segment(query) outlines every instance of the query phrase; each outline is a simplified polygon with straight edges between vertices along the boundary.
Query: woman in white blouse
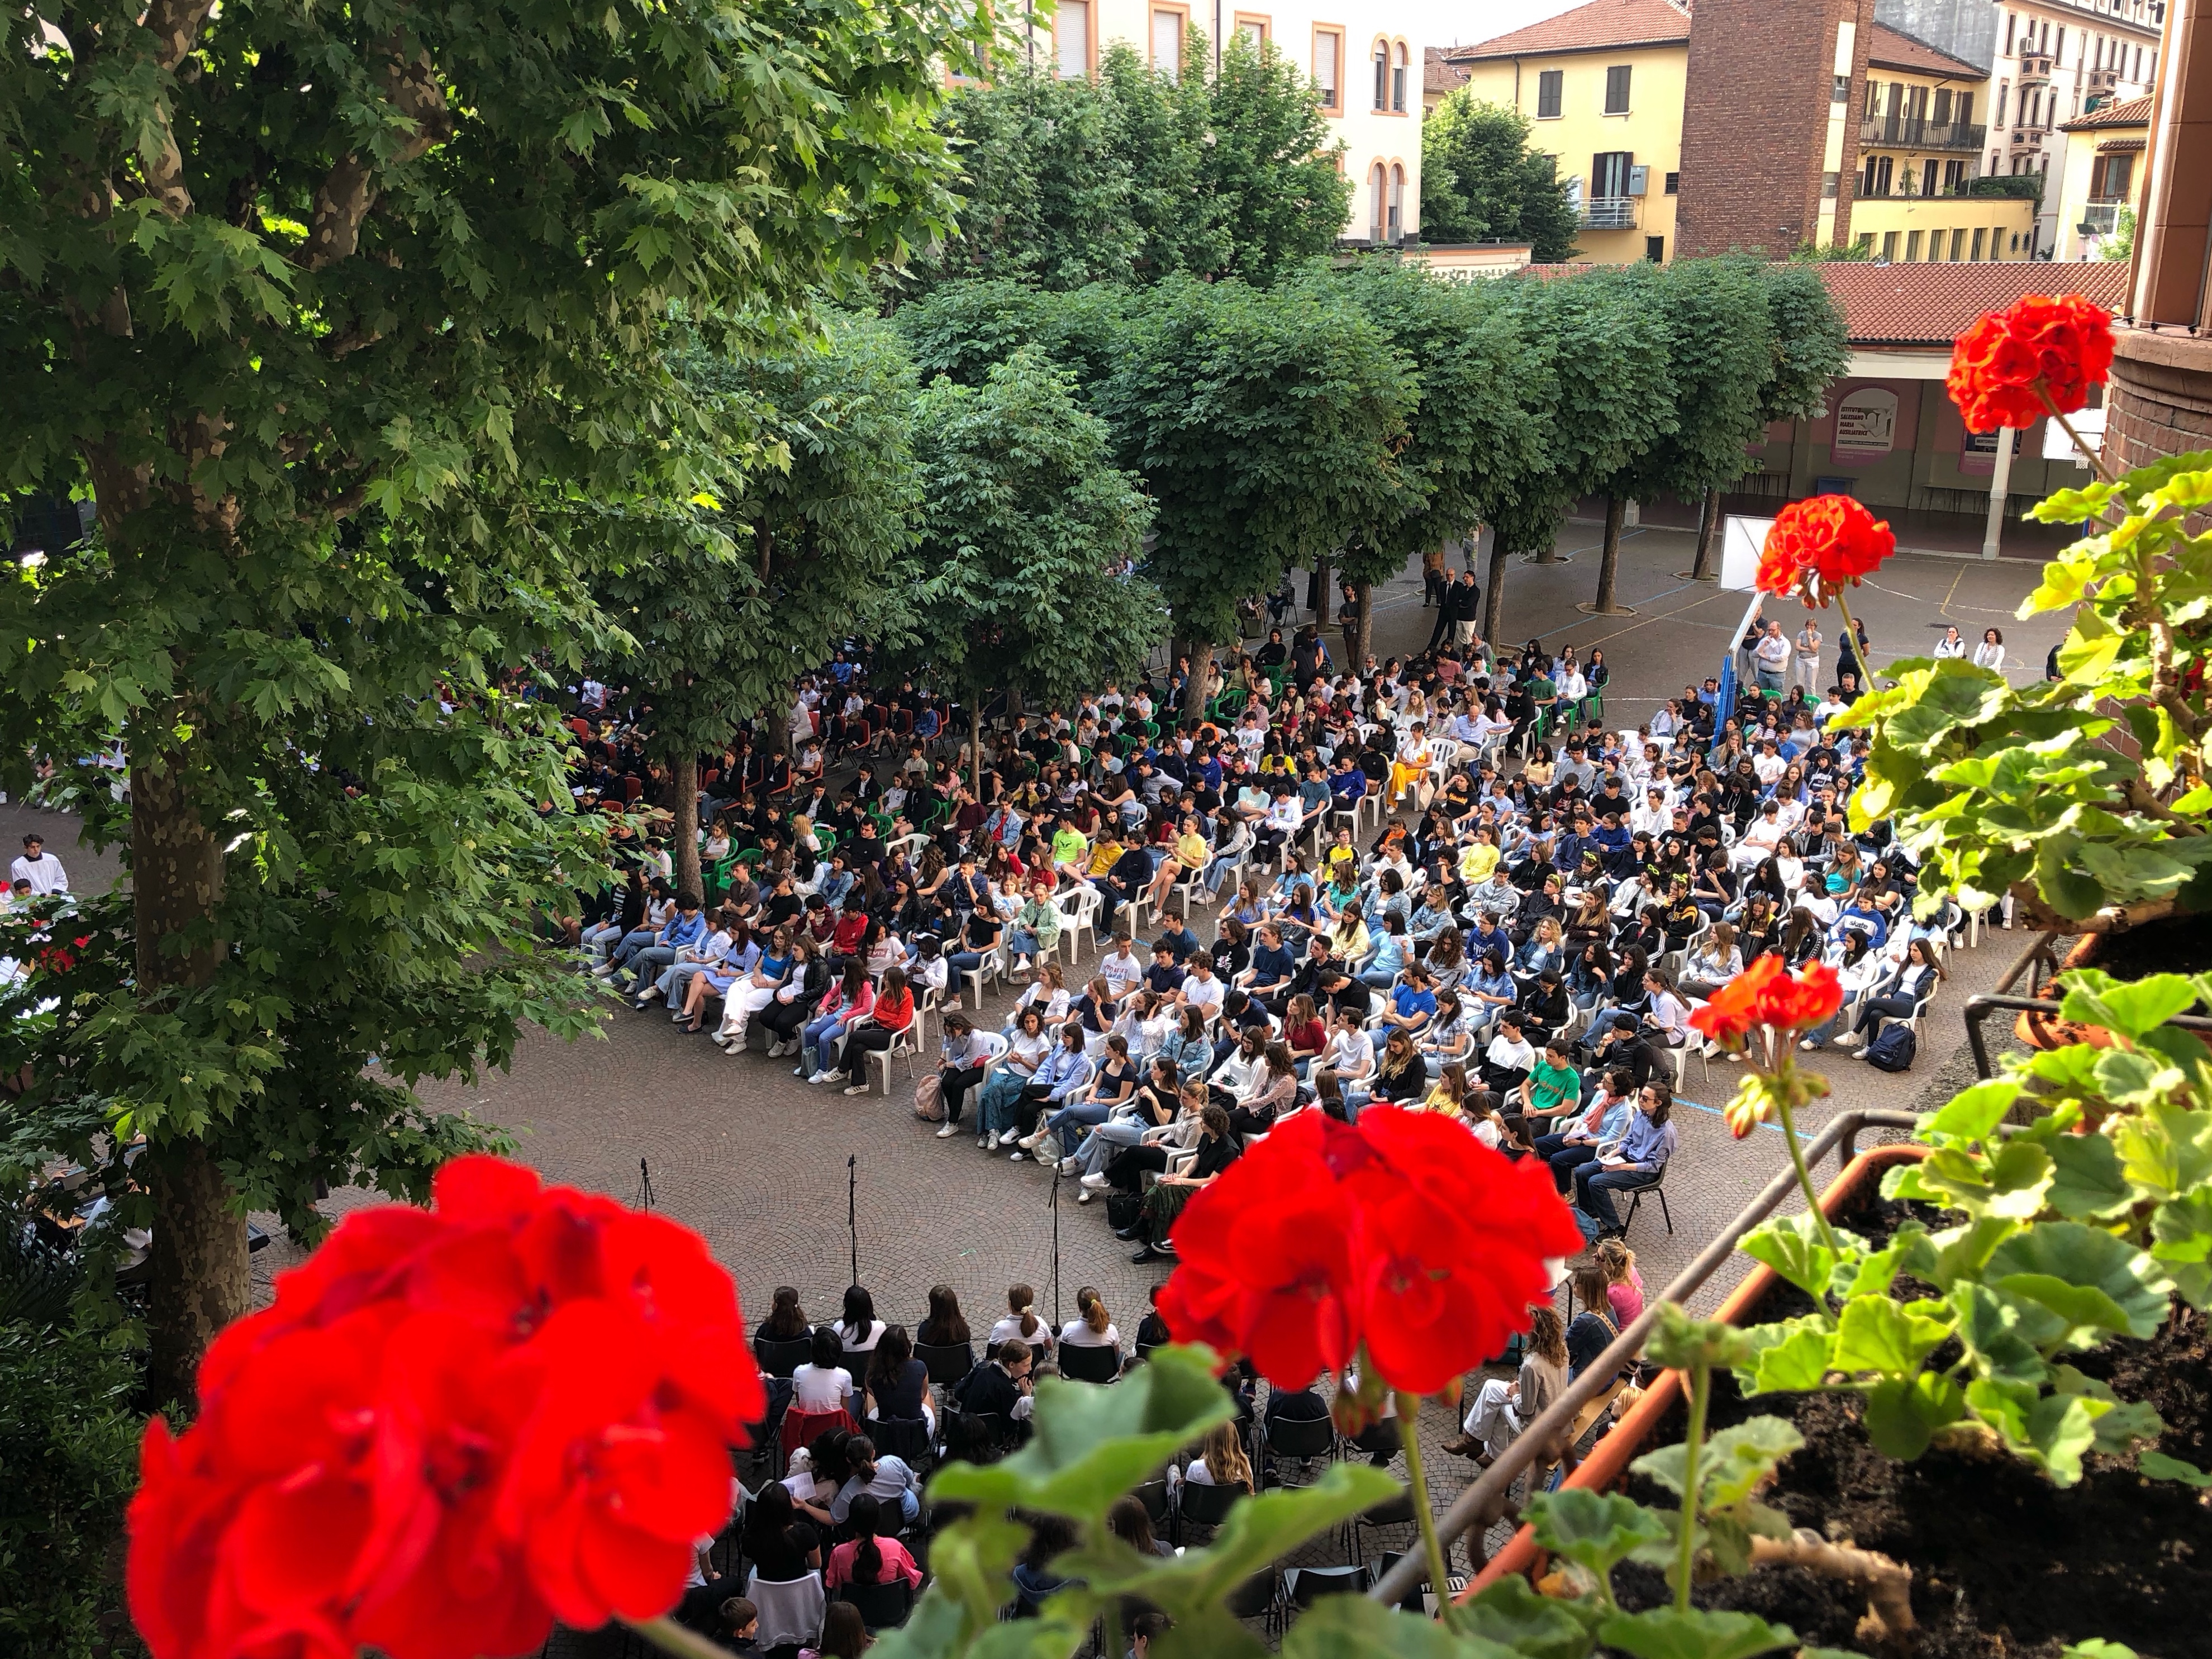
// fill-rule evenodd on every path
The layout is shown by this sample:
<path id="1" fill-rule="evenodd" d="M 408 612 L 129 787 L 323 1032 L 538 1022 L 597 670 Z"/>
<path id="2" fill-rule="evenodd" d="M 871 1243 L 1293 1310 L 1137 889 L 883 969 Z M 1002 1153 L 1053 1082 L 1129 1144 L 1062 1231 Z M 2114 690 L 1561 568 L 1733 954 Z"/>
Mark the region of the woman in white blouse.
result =
<path id="1" fill-rule="evenodd" d="M 827 1326 L 817 1328 L 812 1334 L 810 1362 L 796 1366 L 792 1375 L 793 1397 L 789 1409 L 806 1415 L 854 1409 L 854 1383 L 852 1375 L 843 1364 L 843 1352 L 836 1329 Z"/>
<path id="2" fill-rule="evenodd" d="M 1933 649 L 1932 655 L 1938 659 L 1963 658 L 1967 655 L 1968 648 L 1956 625 L 1947 626 L 1944 635 Z"/>
<path id="3" fill-rule="evenodd" d="M 1992 627 L 1985 629 L 1982 642 L 1972 652 L 1972 660 L 1978 666 L 2001 672 L 2004 666 L 2005 654 L 2002 635 L 1998 629 Z"/>

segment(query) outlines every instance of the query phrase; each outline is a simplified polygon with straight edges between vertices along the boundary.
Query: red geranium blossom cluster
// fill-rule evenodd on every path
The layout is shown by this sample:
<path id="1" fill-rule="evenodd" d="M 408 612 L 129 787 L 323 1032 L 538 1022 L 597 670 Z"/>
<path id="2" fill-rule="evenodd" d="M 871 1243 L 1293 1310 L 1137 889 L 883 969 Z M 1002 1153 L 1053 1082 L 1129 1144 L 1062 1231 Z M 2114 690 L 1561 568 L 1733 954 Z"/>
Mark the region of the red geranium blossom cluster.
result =
<path id="1" fill-rule="evenodd" d="M 2028 295 L 2002 311 L 1986 313 L 1955 341 L 1947 386 L 1971 432 L 2027 428 L 2048 412 L 2045 399 L 2060 413 L 2069 414 L 2085 406 L 2090 386 L 2107 380 L 2114 352 L 2110 313 L 2078 295 Z"/>
<path id="2" fill-rule="evenodd" d="M 92 943 L 92 935 L 76 937 L 69 946 L 55 944 L 45 944 L 35 948 L 32 957 L 36 970 L 46 973 L 61 974 L 71 971 L 76 964 L 76 955 Z"/>
<path id="3" fill-rule="evenodd" d="M 1761 955 L 1690 1016 L 1692 1028 L 1724 1047 L 1741 1049 L 1754 1030 L 1763 1027 L 1793 1036 L 1823 1024 L 1836 1013 L 1842 1005 L 1842 990 L 1837 973 L 1825 963 L 1814 962 L 1793 976 L 1780 956 L 1771 952 Z"/>
<path id="4" fill-rule="evenodd" d="M 398 1659 L 465 1659 L 534 1650 L 557 1619 L 578 1627 L 662 1614 L 682 1594 L 694 1538 L 719 1528 L 732 1507 L 729 1449 L 764 1413 L 764 1392 L 745 1342 L 734 1285 L 696 1233 L 574 1188 L 544 1188 L 532 1170 L 494 1158 L 453 1160 L 437 1174 L 433 1211 L 392 1206 L 349 1215 L 303 1267 L 279 1278 L 274 1305 L 222 1332 L 199 1368 L 199 1417 L 180 1438 L 155 1416 L 142 1446 L 142 1486 L 130 1510 L 129 1599 L 135 1624 L 158 1659 L 350 1659 L 366 1644 Z"/>
<path id="5" fill-rule="evenodd" d="M 1397 1390 L 1431 1395 L 1502 1349 L 1509 1334 L 1529 1328 L 1531 1303 L 1547 1296 L 1553 1280 L 1545 1262 L 1582 1249 L 1583 1239 L 1540 1160 L 1513 1161 L 1482 1144 L 1461 1124 L 1440 1115 L 1376 1104 L 1363 1110 L 1354 1128 L 1312 1110 L 1292 1116 L 1191 1200 L 1172 1230 L 1179 1264 L 1161 1297 L 1160 1310 L 1177 1340 L 1205 1341 L 1226 1354 L 1244 1354 L 1278 1387 L 1304 1387 L 1322 1370 L 1339 1370 L 1364 1349 L 1366 1369 Z"/>
<path id="6" fill-rule="evenodd" d="M 1876 520 L 1863 505 L 1847 495 L 1825 495 L 1790 503 L 1779 511 L 1765 541 L 1754 581 L 1759 591 L 1784 596 L 1801 595 L 1807 605 L 1825 604 L 1828 597 L 1870 574 L 1895 552 L 1895 536 L 1886 520 Z"/>

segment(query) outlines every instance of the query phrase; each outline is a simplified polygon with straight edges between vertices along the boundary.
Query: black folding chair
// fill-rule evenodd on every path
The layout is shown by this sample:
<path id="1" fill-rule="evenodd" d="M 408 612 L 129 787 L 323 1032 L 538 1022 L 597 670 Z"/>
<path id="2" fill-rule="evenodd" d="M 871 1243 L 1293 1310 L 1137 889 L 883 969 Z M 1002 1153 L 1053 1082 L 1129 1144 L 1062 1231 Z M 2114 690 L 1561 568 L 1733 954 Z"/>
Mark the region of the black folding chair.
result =
<path id="1" fill-rule="evenodd" d="M 1359 1563 L 1328 1566 L 1285 1569 L 1285 1597 L 1289 1607 L 1303 1612 L 1328 1595 L 1364 1593 L 1372 1581 L 1370 1568 Z"/>
<path id="2" fill-rule="evenodd" d="M 1176 1540 L 1181 1543 L 1185 1525 L 1217 1528 L 1226 1517 L 1231 1509 L 1247 1495 L 1241 1487 L 1194 1483 L 1186 1480 L 1177 1490 L 1176 1505 Z"/>
<path id="3" fill-rule="evenodd" d="M 1061 1376 L 1072 1380 L 1097 1383 L 1110 1383 L 1119 1380 L 1121 1359 L 1119 1347 L 1105 1346 L 1084 1346 L 1064 1342 L 1060 1346 L 1059 1361 Z"/>
<path id="4" fill-rule="evenodd" d="M 798 1365 L 809 1360 L 811 1351 L 811 1338 L 781 1340 L 756 1337 L 753 1348 L 763 1371 L 774 1377 L 790 1378 Z"/>
<path id="5" fill-rule="evenodd" d="M 1313 1419 L 1279 1419 L 1272 1423 L 1261 1419 L 1259 1446 L 1260 1479 L 1263 1486 L 1271 1477 L 1278 1486 L 1295 1484 L 1283 1480 L 1273 1467 L 1276 1460 L 1328 1461 L 1334 1452 L 1337 1438 L 1334 1423 L 1325 1416 Z"/>
<path id="6" fill-rule="evenodd" d="M 974 1368 L 975 1360 L 972 1344 L 946 1345 L 915 1344 L 913 1354 L 926 1364 L 928 1382 L 944 1388 L 960 1382 Z"/>
<path id="7" fill-rule="evenodd" d="M 849 1581 L 840 1588 L 836 1599 L 858 1607 L 869 1633 L 902 1626 L 911 1613 L 915 1600 L 913 1588 L 903 1575 L 895 1573 L 888 1578 L 871 1584 Z"/>
<path id="8" fill-rule="evenodd" d="M 1416 1525 L 1411 1492 L 1405 1492 L 1354 1516 L 1347 1528 L 1354 1565 L 1364 1561 L 1363 1536 L 1364 1531 L 1402 1525 L 1410 1528 Z"/>
<path id="9" fill-rule="evenodd" d="M 1271 1564 L 1255 1574 L 1231 1592 L 1225 1605 L 1230 1615 L 1239 1620 L 1265 1618 L 1265 1628 L 1273 1635 L 1280 1622 L 1282 1591 L 1279 1570 Z"/>
<path id="10" fill-rule="evenodd" d="M 872 1419 L 861 1424 L 861 1430 L 881 1452 L 898 1456 L 920 1474 L 934 1462 L 936 1454 L 928 1423 L 923 1419 Z"/>
<path id="11" fill-rule="evenodd" d="M 1656 1197 L 1660 1206 L 1668 1233 L 1671 1237 L 1674 1231 L 1663 1186 L 1668 1164 L 1663 1163 L 1641 1184 L 1632 1188 L 1614 1188 L 1615 1194 L 1626 1193 L 1630 1195 L 1630 1206 L 1622 1226 L 1624 1235 L 1632 1228 L 1643 1197 L 1648 1193 Z"/>

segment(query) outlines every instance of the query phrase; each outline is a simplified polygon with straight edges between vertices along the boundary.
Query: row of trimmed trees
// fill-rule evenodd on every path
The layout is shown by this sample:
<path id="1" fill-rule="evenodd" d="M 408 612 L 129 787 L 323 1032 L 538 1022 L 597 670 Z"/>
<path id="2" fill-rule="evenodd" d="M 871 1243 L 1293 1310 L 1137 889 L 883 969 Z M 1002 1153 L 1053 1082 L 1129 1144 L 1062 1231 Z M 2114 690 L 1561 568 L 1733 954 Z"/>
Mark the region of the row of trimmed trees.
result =
<path id="1" fill-rule="evenodd" d="M 1667 495 L 1705 504 L 1698 574 L 1706 574 L 1719 492 L 1741 475 L 1768 422 L 1813 413 L 1845 360 L 1841 322 L 1814 270 L 1729 258 L 1478 283 L 1449 282 L 1393 258 L 1368 258 L 1334 269 L 1309 264 L 1271 288 L 1176 278 L 1139 293 L 1101 283 L 1061 292 L 992 279 L 945 284 L 894 315 L 923 373 L 975 385 L 1015 353 L 1034 353 L 1065 371 L 1085 406 L 1106 422 L 1117 465 L 1140 479 L 1155 510 L 1147 573 L 1164 593 L 1178 643 L 1200 655 L 1235 639 L 1237 602 L 1273 586 L 1286 568 L 1332 567 L 1362 599 L 1359 651 L 1367 649 L 1370 586 L 1400 572 L 1409 557 L 1489 525 L 1495 532 L 1483 631 L 1494 638 L 1503 617 L 1507 562 L 1516 554 L 1547 558 L 1569 506 L 1589 495 L 1611 502 L 1594 608 L 1613 611 L 1624 503 Z"/>

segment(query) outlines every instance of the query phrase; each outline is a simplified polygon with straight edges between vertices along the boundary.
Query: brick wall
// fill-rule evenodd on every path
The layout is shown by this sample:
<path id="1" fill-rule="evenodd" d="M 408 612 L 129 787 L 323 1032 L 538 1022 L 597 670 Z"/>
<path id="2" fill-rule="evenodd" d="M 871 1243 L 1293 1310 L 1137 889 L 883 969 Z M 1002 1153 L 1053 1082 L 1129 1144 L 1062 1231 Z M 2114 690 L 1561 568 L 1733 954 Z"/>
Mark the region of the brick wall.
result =
<path id="1" fill-rule="evenodd" d="M 2177 331 L 2155 331 L 2118 327 L 2110 386 L 2106 456 L 2117 470 L 2126 471 L 2173 454 L 2212 449 L 2212 339 L 2189 337 Z"/>
<path id="2" fill-rule="evenodd" d="M 1833 239 L 1847 242 L 1851 188 L 1857 160 L 1858 111 L 1874 17 L 1874 0 L 1698 0 L 1692 15 L 1683 126 L 1677 241 L 1682 255 L 1719 254 L 1734 249 L 1759 250 L 1778 258 L 1818 234 L 1825 146 L 1830 121 L 1838 24 L 1849 20 L 1856 24 L 1850 103 L 1846 106 Z"/>

